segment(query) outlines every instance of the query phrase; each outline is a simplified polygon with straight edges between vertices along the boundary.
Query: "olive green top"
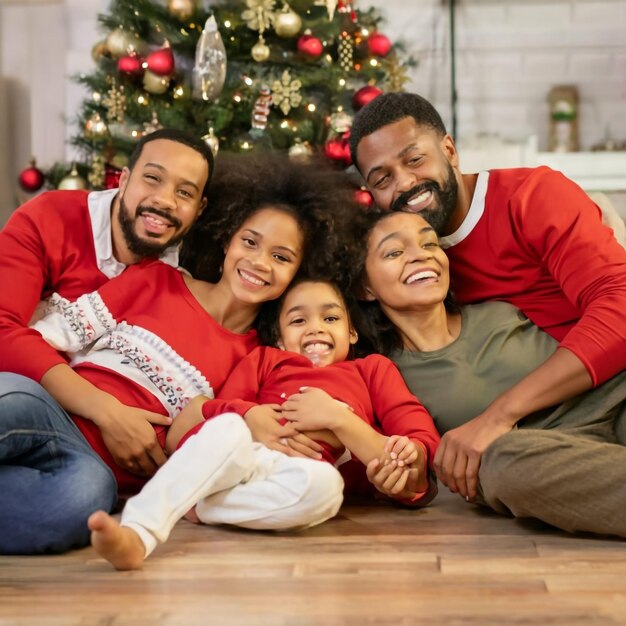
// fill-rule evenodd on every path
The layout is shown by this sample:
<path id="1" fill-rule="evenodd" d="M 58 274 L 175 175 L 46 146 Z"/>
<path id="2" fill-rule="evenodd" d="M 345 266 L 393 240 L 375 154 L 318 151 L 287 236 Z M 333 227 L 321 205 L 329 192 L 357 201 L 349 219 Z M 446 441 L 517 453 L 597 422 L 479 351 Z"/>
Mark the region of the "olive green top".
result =
<path id="1" fill-rule="evenodd" d="M 482 413 L 497 396 L 514 385 L 553 354 L 558 345 L 557 341 L 537 327 L 512 305 L 502 302 L 486 302 L 462 307 L 462 323 L 459 337 L 452 343 L 442 349 L 426 352 L 404 350 L 393 353 L 391 357 L 400 370 L 409 388 L 427 408 L 433 417 L 438 430 L 442 433 L 461 425 Z"/>

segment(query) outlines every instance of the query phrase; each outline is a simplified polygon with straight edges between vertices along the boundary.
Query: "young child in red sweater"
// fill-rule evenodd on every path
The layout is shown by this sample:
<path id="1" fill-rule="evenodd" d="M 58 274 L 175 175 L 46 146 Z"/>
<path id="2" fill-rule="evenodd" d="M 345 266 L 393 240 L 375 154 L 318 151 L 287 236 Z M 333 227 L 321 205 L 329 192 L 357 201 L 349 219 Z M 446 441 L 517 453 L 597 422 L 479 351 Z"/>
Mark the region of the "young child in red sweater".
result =
<path id="1" fill-rule="evenodd" d="M 271 474 L 264 480 L 249 480 L 255 469 L 247 467 L 245 455 L 239 455 L 236 468 L 210 461 L 210 430 L 226 426 L 216 423 L 235 411 L 249 421 L 260 413 L 291 422 L 313 439 L 321 442 L 324 458 L 334 464 L 348 454 L 353 455 L 363 464 L 383 464 L 386 475 L 386 489 L 402 502 L 419 505 L 429 502 L 435 488 L 429 481 L 428 468 L 440 439 L 429 414 L 408 390 L 395 366 L 385 357 L 372 355 L 362 359 L 346 360 L 357 337 L 351 323 L 346 303 L 335 285 L 327 281 L 303 280 L 290 287 L 280 304 L 278 348 L 264 346 L 254 350 L 235 367 L 221 391 L 219 399 L 196 398 L 179 416 L 170 429 L 167 439 L 167 450 L 179 449 L 137 496 L 127 502 L 120 524 L 102 511 L 91 517 L 92 543 L 97 551 L 119 569 L 140 568 L 148 550 L 166 539 L 177 520 L 192 508 L 191 519 L 216 523 L 216 510 L 221 511 L 221 520 L 231 524 L 243 507 L 248 511 L 276 493 Z"/>

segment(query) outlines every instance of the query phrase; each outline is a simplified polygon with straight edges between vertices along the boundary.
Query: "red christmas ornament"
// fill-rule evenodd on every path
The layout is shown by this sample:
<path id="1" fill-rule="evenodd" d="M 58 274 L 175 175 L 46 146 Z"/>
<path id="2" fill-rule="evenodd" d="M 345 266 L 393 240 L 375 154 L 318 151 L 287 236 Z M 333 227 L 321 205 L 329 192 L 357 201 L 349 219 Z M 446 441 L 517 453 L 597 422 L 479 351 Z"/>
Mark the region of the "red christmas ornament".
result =
<path id="1" fill-rule="evenodd" d="M 372 100 L 382 93 L 382 91 L 376 87 L 370 85 L 366 85 L 357 91 L 354 95 L 352 101 L 352 105 L 355 111 L 357 111 L 367 104 Z"/>
<path id="2" fill-rule="evenodd" d="M 324 150 L 326 157 L 333 161 L 342 161 L 344 156 L 344 150 L 342 144 L 342 139 L 337 137 L 328 141 L 324 146 Z"/>
<path id="3" fill-rule="evenodd" d="M 371 55 L 376 56 L 382 57 L 386 56 L 389 52 L 391 48 L 391 43 L 389 39 L 384 35 L 380 33 L 374 33 L 368 38 L 367 43 L 368 48 Z"/>
<path id="4" fill-rule="evenodd" d="M 122 170 L 115 167 L 111 165 L 106 165 L 105 169 L 104 186 L 105 189 L 113 189 L 119 187 L 119 182 Z"/>
<path id="5" fill-rule="evenodd" d="M 350 133 L 346 132 L 340 137 L 336 137 L 326 142 L 324 149 L 326 157 L 335 162 L 342 162 L 347 166 L 352 163 L 349 144 L 349 137 Z"/>
<path id="6" fill-rule="evenodd" d="M 29 167 L 25 169 L 19 174 L 18 181 L 21 188 L 26 192 L 33 193 L 41 189 L 45 181 L 45 177 L 42 171 L 37 168 L 35 159 L 32 159 Z"/>
<path id="7" fill-rule="evenodd" d="M 142 73 L 142 60 L 135 54 L 122 57 L 118 60 L 118 71 L 132 75 Z"/>
<path id="8" fill-rule="evenodd" d="M 370 207 L 373 201 L 373 199 L 369 191 L 362 187 L 354 192 L 354 197 L 357 203 L 361 205 L 366 208 Z"/>
<path id="9" fill-rule="evenodd" d="M 146 60 L 146 66 L 151 72 L 159 76 L 168 76 L 172 74 L 175 66 L 173 53 L 167 41 L 164 47 L 149 54 Z"/>
<path id="10" fill-rule="evenodd" d="M 321 55 L 324 49 L 321 41 L 312 35 L 308 34 L 303 34 L 298 40 L 297 47 L 298 51 L 310 57 L 317 57 Z"/>

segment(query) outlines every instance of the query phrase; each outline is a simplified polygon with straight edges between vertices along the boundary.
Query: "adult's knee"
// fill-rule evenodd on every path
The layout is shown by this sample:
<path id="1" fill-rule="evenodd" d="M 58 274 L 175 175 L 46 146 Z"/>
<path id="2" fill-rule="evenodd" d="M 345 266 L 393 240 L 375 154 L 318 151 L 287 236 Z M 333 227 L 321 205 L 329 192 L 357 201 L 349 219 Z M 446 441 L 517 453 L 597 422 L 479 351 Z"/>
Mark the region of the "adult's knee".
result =
<path id="1" fill-rule="evenodd" d="M 554 469 L 558 466 L 559 452 L 570 444 L 563 440 L 559 432 L 530 429 L 520 429 L 508 433 L 495 440 L 483 455 L 479 475 L 480 485 L 483 497 L 487 504 L 499 512 L 512 514 L 516 516 L 526 516 L 529 504 L 539 497 L 541 489 L 546 487 L 546 481 L 557 480 Z"/>
<path id="2" fill-rule="evenodd" d="M 112 511 L 117 499 L 117 487 L 115 479 L 109 468 L 95 458 L 91 459 L 84 457 L 79 465 L 71 465 L 71 472 L 40 472 L 34 469 L 22 468 L 15 471 L 30 488 L 17 490 L 6 484 L 11 506 L 6 502 L 2 514 L 3 533 L 0 537 L 0 554 L 30 554 L 59 553 L 89 545 L 90 532 L 87 526 L 87 519 L 96 510 Z"/>
<path id="3" fill-rule="evenodd" d="M 49 396 L 44 388 L 38 383 L 27 377 L 17 374 L 5 372 L 0 372 L 0 398 L 12 395 L 25 395 L 38 397 Z"/>

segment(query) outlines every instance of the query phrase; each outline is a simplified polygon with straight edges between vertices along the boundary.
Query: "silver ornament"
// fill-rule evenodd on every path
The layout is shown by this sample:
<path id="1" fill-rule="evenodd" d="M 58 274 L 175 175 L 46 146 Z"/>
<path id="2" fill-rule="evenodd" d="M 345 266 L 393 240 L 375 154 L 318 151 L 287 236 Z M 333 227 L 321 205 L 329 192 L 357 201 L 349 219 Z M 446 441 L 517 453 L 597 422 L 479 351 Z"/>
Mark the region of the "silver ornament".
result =
<path id="1" fill-rule="evenodd" d="M 192 94 L 195 99 L 207 101 L 213 101 L 217 99 L 222 91 L 226 76 L 226 51 L 214 17 L 212 14 L 206 21 L 203 31 L 196 47 L 195 65 L 193 69 L 192 78 L 193 89 Z"/>

